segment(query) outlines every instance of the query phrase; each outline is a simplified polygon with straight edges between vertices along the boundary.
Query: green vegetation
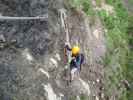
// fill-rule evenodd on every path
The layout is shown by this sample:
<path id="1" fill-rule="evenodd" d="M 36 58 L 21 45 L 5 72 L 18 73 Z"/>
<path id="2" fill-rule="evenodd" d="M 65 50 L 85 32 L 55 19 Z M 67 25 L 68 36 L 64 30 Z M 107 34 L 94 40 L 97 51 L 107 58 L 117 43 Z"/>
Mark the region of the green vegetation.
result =
<path id="1" fill-rule="evenodd" d="M 95 13 L 92 8 L 91 1 L 92 0 L 70 0 L 70 2 L 71 6 L 77 9 L 82 9 L 87 15 L 91 15 L 91 16 L 95 15 Z"/>
<path id="2" fill-rule="evenodd" d="M 106 3 L 113 6 L 114 7 L 114 11 L 115 13 L 109 15 L 105 10 L 102 10 L 98 12 L 98 17 L 99 15 L 101 19 L 103 23 L 103 24 L 107 30 L 106 34 L 105 32 L 106 39 L 107 51 L 106 55 L 104 59 L 105 71 L 105 76 L 106 84 L 105 82 L 106 95 L 111 96 L 112 94 L 115 90 L 119 91 L 119 99 L 122 100 L 132 100 L 133 96 L 132 91 L 133 93 L 133 89 L 126 89 L 122 83 L 121 81 L 123 80 L 127 80 L 129 83 L 133 85 L 133 49 L 133 15 L 131 14 L 129 15 L 127 11 L 124 7 L 122 1 L 123 0 L 106 0 Z M 93 11 L 93 8 L 90 2 L 90 0 L 71 0 L 74 2 L 70 3 L 76 8 L 82 8 L 83 11 L 88 15 L 96 15 L 96 12 Z M 96 0 L 97 6 L 101 7 L 100 6 L 101 4 L 101 0 Z M 129 0 L 129 2 L 133 4 L 132 0 Z"/>
<path id="3" fill-rule="evenodd" d="M 105 10 L 102 10 L 97 13 L 100 17 L 103 24 L 107 30 L 107 31 L 105 34 L 107 42 L 106 44 L 107 46 L 107 52 L 103 60 L 104 61 L 105 71 L 105 87 L 106 95 L 112 96 L 110 95 L 114 92 L 112 91 L 119 91 L 119 99 L 122 100 L 132 100 L 133 96 L 132 91 L 133 93 L 133 89 L 126 89 L 124 85 L 121 81 L 124 80 L 128 80 L 129 83 L 133 85 L 133 52 L 131 52 L 133 47 L 133 14 L 131 14 L 129 15 L 127 11 L 124 7 L 122 1 L 123 0 L 106 0 L 106 3 L 113 6 L 114 8 L 114 12 L 116 12 L 112 14 L 108 14 Z M 71 5 L 75 8 L 80 8 L 88 15 L 96 15 L 96 12 L 94 11 L 92 6 L 90 0 L 71 0 Z M 101 0 L 96 0 L 96 2 L 97 6 L 101 7 Z M 133 0 L 129 0 L 130 3 Z M 131 46 L 131 50 L 130 48 Z"/>
<path id="4" fill-rule="evenodd" d="M 88 100 L 88 97 L 84 95 L 81 95 L 80 98 L 80 100 Z"/>
<path id="5" fill-rule="evenodd" d="M 129 44 L 132 45 L 133 45 L 133 14 L 130 14 L 128 18 L 128 23 L 129 21 L 128 27 L 128 31 L 127 31 L 129 35 Z"/>
<path id="6" fill-rule="evenodd" d="M 84 95 L 80 95 L 80 100 L 88 100 L 88 97 Z M 77 96 L 74 96 L 70 97 L 70 100 L 77 100 L 76 97 Z"/>
<path id="7" fill-rule="evenodd" d="M 132 7 L 133 3 L 133 0 L 128 0 L 129 3 L 128 4 L 129 8 L 133 9 L 133 5 Z"/>
<path id="8" fill-rule="evenodd" d="M 101 4 L 102 0 L 96 0 L 96 2 L 97 6 L 101 6 Z"/>
<path id="9" fill-rule="evenodd" d="M 74 96 L 69 98 L 71 100 L 76 100 L 76 97 Z"/>
<path id="10" fill-rule="evenodd" d="M 111 95 L 112 92 L 113 94 L 113 90 L 117 90 L 118 86 L 119 88 L 118 84 L 121 84 L 121 80 L 127 80 L 130 82 L 132 82 L 133 78 L 132 73 L 133 75 L 133 68 L 131 67 L 133 64 L 132 59 L 133 56 L 131 51 L 129 48 L 129 44 L 130 46 L 133 42 L 133 39 L 131 35 L 133 31 L 133 17 L 128 15 L 127 11 L 126 10 L 123 6 L 121 0 L 113 1 L 115 0 L 106 0 L 108 4 L 112 5 L 113 6 L 115 10 L 115 14 L 110 15 L 109 16 L 105 10 L 99 12 L 99 15 L 101 18 L 105 27 L 106 27 L 108 31 L 106 34 L 107 44 L 107 48 L 108 52 L 106 54 L 104 61 L 105 66 L 106 86 L 107 95 Z M 121 94 L 120 100 L 132 100 L 133 97 L 132 90 L 127 90 L 123 88 L 123 90 L 118 90 L 122 93 Z"/>

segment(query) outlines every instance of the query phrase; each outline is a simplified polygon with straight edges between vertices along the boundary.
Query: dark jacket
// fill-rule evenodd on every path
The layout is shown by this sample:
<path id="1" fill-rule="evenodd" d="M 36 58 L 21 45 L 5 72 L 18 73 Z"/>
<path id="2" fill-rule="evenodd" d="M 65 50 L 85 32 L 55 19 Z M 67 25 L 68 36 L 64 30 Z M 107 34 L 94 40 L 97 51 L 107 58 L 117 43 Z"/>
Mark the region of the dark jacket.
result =
<path id="1" fill-rule="evenodd" d="M 74 67 L 79 69 L 80 71 L 81 69 L 81 65 L 84 61 L 84 55 L 81 53 L 79 54 L 75 57 L 74 57 L 75 58 L 71 60 L 70 65 L 70 69 L 74 68 Z M 67 45 L 64 47 L 69 51 L 73 50 Z M 73 55 L 71 56 L 73 57 Z"/>
<path id="2" fill-rule="evenodd" d="M 75 58 L 71 60 L 70 65 L 70 69 L 74 68 L 74 67 L 79 69 L 80 71 L 81 69 L 81 64 L 83 63 L 84 59 L 84 55 L 82 54 L 78 54 Z"/>

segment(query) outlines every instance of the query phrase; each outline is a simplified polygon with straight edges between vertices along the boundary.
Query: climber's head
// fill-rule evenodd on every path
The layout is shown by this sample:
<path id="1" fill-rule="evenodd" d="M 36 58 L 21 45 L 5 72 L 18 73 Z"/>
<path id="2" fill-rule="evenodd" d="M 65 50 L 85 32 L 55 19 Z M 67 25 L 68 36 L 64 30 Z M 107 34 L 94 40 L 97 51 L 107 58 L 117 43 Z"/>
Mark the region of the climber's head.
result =
<path id="1" fill-rule="evenodd" d="M 72 55 L 75 56 L 79 54 L 80 50 L 79 46 L 73 46 L 72 51 Z"/>

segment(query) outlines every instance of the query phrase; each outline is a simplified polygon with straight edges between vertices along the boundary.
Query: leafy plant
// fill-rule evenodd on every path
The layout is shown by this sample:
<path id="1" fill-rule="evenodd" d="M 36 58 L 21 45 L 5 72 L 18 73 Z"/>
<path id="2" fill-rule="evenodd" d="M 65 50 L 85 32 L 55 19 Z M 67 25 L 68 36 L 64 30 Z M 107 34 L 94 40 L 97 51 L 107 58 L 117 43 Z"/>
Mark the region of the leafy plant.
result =
<path id="1" fill-rule="evenodd" d="M 107 51 L 106 55 L 103 60 L 104 60 L 105 69 L 106 87 L 106 94 L 109 95 L 114 91 L 112 90 L 118 88 L 118 85 L 122 79 L 126 79 L 130 82 L 132 82 L 133 78 L 132 73 L 133 75 L 133 67 L 132 69 L 133 61 L 133 52 L 128 48 L 131 47 L 132 49 L 133 39 L 133 15 L 128 15 L 128 13 L 126 9 L 125 9 L 121 0 L 105 0 L 107 4 L 112 5 L 114 8 L 115 14 L 111 15 L 108 15 L 106 11 L 104 10 L 99 11 L 98 14 L 100 17 L 106 29 L 108 30 L 106 34 L 105 33 L 106 39 Z M 73 7 L 77 8 L 81 8 L 87 15 L 92 16 L 96 15 L 96 11 L 95 13 L 91 4 L 90 0 L 71 0 L 72 2 Z M 133 97 L 133 95 L 131 91 L 126 91 L 124 88 L 121 92 L 121 96 L 120 100 L 131 100 Z M 100 6 L 101 2 L 101 0 L 96 0 L 97 5 Z M 132 0 L 129 0 L 129 2 L 133 3 Z M 84 100 L 84 96 L 80 98 Z"/>
<path id="2" fill-rule="evenodd" d="M 81 95 L 80 98 L 80 100 L 88 100 L 88 97 L 84 95 Z"/>
<path id="3" fill-rule="evenodd" d="M 129 43 L 132 44 L 133 38 L 127 33 L 131 33 L 133 32 L 132 28 L 133 22 L 133 17 L 128 17 L 128 14 L 121 1 L 122 0 L 106 0 L 107 3 L 113 6 L 115 11 L 115 15 L 110 15 L 108 16 L 105 10 L 103 10 L 99 12 L 98 13 L 104 25 L 108 31 L 106 34 L 107 46 L 107 53 L 104 60 L 105 67 L 106 73 L 105 72 L 106 80 L 106 90 L 110 96 L 113 90 L 113 89 L 117 88 L 117 84 L 119 84 L 121 79 L 126 79 L 130 82 L 133 78 L 131 74 L 133 74 L 133 68 L 131 67 L 133 64 L 133 63 L 131 60 L 133 57 L 131 52 L 129 48 Z M 133 96 L 130 91 L 126 91 L 123 89 L 120 100 L 131 100 L 129 99 Z M 116 70 L 113 70 L 114 69 Z M 111 88 L 108 88 L 109 87 Z"/>
<path id="4" fill-rule="evenodd" d="M 71 6 L 77 9 L 81 9 L 88 15 L 92 15 L 93 16 L 95 14 L 92 8 L 92 5 L 90 0 L 70 0 L 70 2 Z"/>
<path id="5" fill-rule="evenodd" d="M 101 6 L 102 0 L 96 0 L 96 2 L 97 6 Z"/>

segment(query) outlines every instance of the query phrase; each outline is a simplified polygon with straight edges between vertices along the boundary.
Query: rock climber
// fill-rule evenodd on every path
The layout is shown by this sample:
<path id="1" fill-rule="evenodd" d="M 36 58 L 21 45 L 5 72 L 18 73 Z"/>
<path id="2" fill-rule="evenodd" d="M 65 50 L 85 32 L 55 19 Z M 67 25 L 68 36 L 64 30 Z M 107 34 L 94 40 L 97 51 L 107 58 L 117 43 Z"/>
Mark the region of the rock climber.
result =
<path id="1" fill-rule="evenodd" d="M 68 51 L 71 51 L 71 55 L 70 68 L 70 83 L 74 78 L 75 74 L 79 74 L 81 70 L 81 65 L 83 64 L 84 60 L 84 56 L 81 52 L 80 54 L 80 50 L 79 46 L 76 45 L 71 48 L 70 49 L 70 45 L 66 44 L 65 47 Z"/>

